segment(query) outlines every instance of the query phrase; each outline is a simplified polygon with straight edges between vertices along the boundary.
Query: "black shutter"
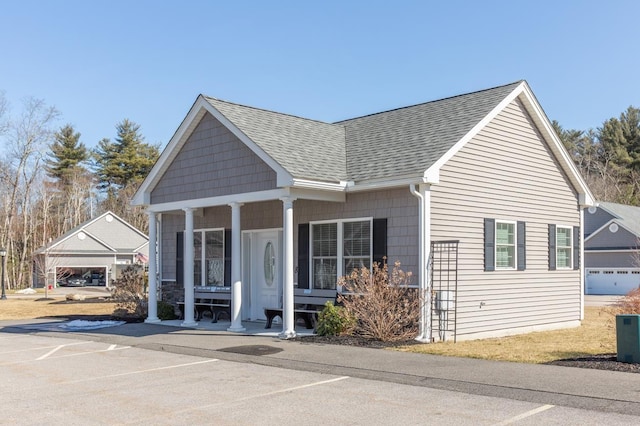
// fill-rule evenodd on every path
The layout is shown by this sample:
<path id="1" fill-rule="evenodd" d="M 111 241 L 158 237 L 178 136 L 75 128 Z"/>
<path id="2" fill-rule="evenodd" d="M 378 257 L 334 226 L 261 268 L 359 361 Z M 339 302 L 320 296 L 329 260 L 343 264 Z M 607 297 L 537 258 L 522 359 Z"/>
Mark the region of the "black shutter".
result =
<path id="1" fill-rule="evenodd" d="M 297 273 L 298 277 L 298 288 L 302 288 L 306 289 L 310 288 L 309 283 L 309 249 L 310 225 L 308 224 L 298 224 L 298 269 Z"/>
<path id="2" fill-rule="evenodd" d="M 484 271 L 495 271 L 495 220 L 486 218 L 484 220 Z"/>
<path id="3" fill-rule="evenodd" d="M 176 283 L 177 287 L 183 287 L 184 285 L 184 232 L 177 232 L 176 237 Z"/>
<path id="4" fill-rule="evenodd" d="M 526 226 L 525 222 L 519 221 L 517 223 L 517 269 L 521 271 L 526 269 Z"/>
<path id="5" fill-rule="evenodd" d="M 580 269 L 580 227 L 576 226 L 573 229 L 573 258 L 574 260 L 573 265 L 573 269 L 576 270 Z"/>
<path id="6" fill-rule="evenodd" d="M 231 234 L 231 229 L 225 229 L 224 232 L 224 286 L 229 287 L 231 286 L 231 239 L 232 241 Z"/>
<path id="7" fill-rule="evenodd" d="M 556 270 L 556 226 L 550 223 L 548 227 L 549 241 L 549 270 Z"/>
<path id="8" fill-rule="evenodd" d="M 387 255 L 387 221 L 386 217 L 381 219 L 373 219 L 373 262 L 377 262 L 381 267 L 384 263 L 384 259 Z"/>

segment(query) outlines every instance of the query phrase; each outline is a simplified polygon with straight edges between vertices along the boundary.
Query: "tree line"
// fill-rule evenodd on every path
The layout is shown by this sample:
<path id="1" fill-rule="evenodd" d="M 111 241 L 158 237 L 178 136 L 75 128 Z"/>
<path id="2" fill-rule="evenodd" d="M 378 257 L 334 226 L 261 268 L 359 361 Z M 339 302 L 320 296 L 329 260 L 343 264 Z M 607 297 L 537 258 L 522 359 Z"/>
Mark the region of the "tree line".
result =
<path id="1" fill-rule="evenodd" d="M 80 133 L 70 123 L 57 128 L 60 112 L 40 99 L 29 98 L 22 102 L 20 111 L 13 115 L 4 94 L 0 93 L 0 247 L 7 249 L 6 268 L 6 288 L 22 288 L 31 286 L 33 270 L 32 256 L 34 252 L 80 224 L 106 211 L 110 210 L 143 232 L 148 232 L 147 216 L 142 208 L 130 206 L 130 201 L 142 181 L 152 168 L 160 153 L 160 146 L 146 143 L 138 124 L 126 118 L 115 125 L 115 137 L 101 139 L 95 148 L 88 149 Z"/>
<path id="2" fill-rule="evenodd" d="M 555 130 L 597 200 L 637 206 L 640 205 L 640 109 L 630 106 L 618 116 L 605 120 L 599 128 L 584 130 L 564 129 L 555 119 L 552 123 Z"/>

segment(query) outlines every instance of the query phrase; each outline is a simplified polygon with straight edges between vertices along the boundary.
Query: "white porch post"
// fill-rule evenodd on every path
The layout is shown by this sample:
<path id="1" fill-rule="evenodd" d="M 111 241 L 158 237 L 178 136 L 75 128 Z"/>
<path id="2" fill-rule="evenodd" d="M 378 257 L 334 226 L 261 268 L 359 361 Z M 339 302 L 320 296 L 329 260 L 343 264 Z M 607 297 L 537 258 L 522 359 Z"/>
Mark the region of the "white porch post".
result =
<path id="1" fill-rule="evenodd" d="M 152 212 L 148 212 L 149 226 L 149 265 L 148 274 L 148 316 L 145 322 L 148 323 L 154 323 L 161 322 L 157 316 L 157 233 L 156 214 Z"/>
<path id="2" fill-rule="evenodd" d="M 197 325 L 194 319 L 194 306 L 195 302 L 194 295 L 194 238 L 193 234 L 194 230 L 194 208 L 184 208 L 185 214 L 184 252 L 184 320 L 181 325 L 189 327 Z"/>
<path id="3" fill-rule="evenodd" d="M 412 185 L 410 189 L 412 193 L 419 201 L 418 215 L 419 219 L 418 229 L 419 243 L 419 287 L 420 293 L 424 298 L 420 314 L 419 334 L 415 339 L 425 343 L 430 343 L 432 338 L 431 331 L 431 305 L 432 299 L 430 278 L 431 280 L 431 274 L 429 262 L 429 258 L 431 243 L 431 224 L 430 211 L 431 197 L 429 185 L 421 184 L 416 192 L 415 185 Z"/>
<path id="4" fill-rule="evenodd" d="M 283 241 L 284 245 L 283 262 L 283 330 L 279 337 L 286 339 L 296 337 L 294 315 L 294 290 L 293 286 L 294 278 L 293 245 L 293 204 L 294 198 L 290 197 L 286 197 L 281 199 L 283 203 Z"/>
<path id="5" fill-rule="evenodd" d="M 231 239 L 231 247 L 232 251 L 231 264 L 231 279 L 232 283 L 231 294 L 231 316 L 232 324 L 227 330 L 231 332 L 240 332 L 245 331 L 241 321 L 242 292 L 241 271 L 241 209 L 242 203 L 235 202 L 230 204 L 232 212 Z"/>

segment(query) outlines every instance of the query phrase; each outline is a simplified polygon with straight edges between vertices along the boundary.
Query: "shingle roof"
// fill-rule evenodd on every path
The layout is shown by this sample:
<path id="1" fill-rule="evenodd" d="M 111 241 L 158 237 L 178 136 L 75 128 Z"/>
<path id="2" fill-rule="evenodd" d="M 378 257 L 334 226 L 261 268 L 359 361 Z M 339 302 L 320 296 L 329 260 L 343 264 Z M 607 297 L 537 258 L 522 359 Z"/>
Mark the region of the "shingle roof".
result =
<path id="1" fill-rule="evenodd" d="M 599 202 L 599 206 L 613 215 L 619 217 L 616 220 L 633 233 L 640 236 L 640 207 L 607 202 Z"/>
<path id="2" fill-rule="evenodd" d="M 504 86 L 393 110 L 337 123 L 346 126 L 347 168 L 351 180 L 356 181 L 388 177 L 421 174 L 425 171 L 476 125 L 512 91 L 517 87 L 520 81 Z"/>
<path id="3" fill-rule="evenodd" d="M 332 124 L 232 103 L 209 97 L 204 98 L 240 130 L 294 177 L 298 178 L 334 182 L 347 180 L 352 181 L 421 175 L 500 103 L 503 99 L 522 82 L 518 81 L 510 84 L 485 90 L 337 122 Z"/>
<path id="4" fill-rule="evenodd" d="M 315 179 L 323 181 L 336 182 L 347 179 L 344 127 L 294 116 L 236 104 L 209 97 L 204 98 L 240 130 L 294 177 L 298 178 Z"/>

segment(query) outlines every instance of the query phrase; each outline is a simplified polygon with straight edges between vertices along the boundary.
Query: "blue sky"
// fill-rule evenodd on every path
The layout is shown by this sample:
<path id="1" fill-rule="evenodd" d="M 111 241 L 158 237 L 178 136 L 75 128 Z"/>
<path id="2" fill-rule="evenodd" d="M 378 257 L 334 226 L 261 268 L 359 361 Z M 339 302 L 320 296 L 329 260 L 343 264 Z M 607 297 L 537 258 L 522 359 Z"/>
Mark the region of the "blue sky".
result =
<path id="1" fill-rule="evenodd" d="M 0 10 L 0 84 L 16 115 L 25 96 L 40 98 L 61 111 L 60 126 L 70 122 L 82 135 L 82 142 L 93 148 L 102 137 L 115 138 L 115 125 L 126 117 L 138 123 L 147 142 L 165 146 L 200 93 L 226 100 L 330 122 L 506 84 L 521 79 L 527 80 L 550 119 L 556 119 L 566 128 L 586 129 L 600 126 L 604 120 L 618 115 L 630 105 L 640 108 L 640 48 L 637 19 L 640 14 L 640 2 L 633 0 L 589 1 L 556 0 L 518 1 L 374 1 L 227 1 L 99 0 L 65 1 L 3 0 Z"/>

